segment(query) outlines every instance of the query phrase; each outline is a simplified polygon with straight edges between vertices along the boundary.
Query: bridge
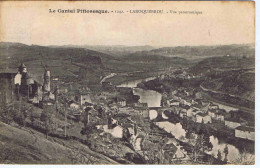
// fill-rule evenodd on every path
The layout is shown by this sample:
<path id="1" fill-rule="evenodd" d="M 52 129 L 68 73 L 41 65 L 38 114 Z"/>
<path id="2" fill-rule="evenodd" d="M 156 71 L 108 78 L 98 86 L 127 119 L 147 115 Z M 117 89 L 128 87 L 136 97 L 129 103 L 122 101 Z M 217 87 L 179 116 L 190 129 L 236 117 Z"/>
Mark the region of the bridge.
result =
<path id="1" fill-rule="evenodd" d="M 170 115 L 171 117 L 171 112 L 173 112 L 175 110 L 174 107 L 149 107 L 149 116 L 150 120 L 161 119 L 169 119 Z"/>

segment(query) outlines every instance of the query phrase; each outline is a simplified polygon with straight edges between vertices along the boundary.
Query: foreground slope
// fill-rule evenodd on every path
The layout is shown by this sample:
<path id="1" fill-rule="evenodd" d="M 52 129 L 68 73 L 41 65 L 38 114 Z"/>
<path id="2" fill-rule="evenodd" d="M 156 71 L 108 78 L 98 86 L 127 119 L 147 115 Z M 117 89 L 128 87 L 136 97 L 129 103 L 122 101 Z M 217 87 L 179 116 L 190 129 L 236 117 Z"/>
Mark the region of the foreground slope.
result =
<path id="1" fill-rule="evenodd" d="M 0 158 L 0 163 L 24 164 L 28 163 L 33 164 L 41 163 L 42 164 L 116 164 L 118 163 L 101 154 L 91 151 L 87 146 L 80 143 L 76 141 L 67 140 L 63 140 L 49 137 L 47 140 L 44 135 L 38 132 L 24 128 L 20 129 L 14 127 L 1 122 L 0 123 L 0 151 L 1 149 Z"/>

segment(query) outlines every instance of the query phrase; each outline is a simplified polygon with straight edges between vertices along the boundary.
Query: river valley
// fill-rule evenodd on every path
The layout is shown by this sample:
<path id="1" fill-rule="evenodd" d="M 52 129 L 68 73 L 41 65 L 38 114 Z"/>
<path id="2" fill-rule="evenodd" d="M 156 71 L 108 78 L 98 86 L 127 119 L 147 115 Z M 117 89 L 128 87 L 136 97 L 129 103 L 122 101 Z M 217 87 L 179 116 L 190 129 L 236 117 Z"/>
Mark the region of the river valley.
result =
<path id="1" fill-rule="evenodd" d="M 147 90 L 139 88 L 137 88 L 137 84 L 143 81 L 148 81 L 153 79 L 155 78 L 146 78 L 148 79 L 130 81 L 123 83 L 118 86 L 123 87 L 129 87 L 133 88 L 133 90 L 134 94 L 140 96 L 140 102 L 149 104 L 148 105 L 148 107 L 159 107 L 161 106 L 161 102 L 162 94 L 158 92 L 151 90 Z M 224 160 L 224 149 L 227 145 L 228 149 L 228 152 L 227 159 L 229 163 L 235 163 L 240 159 L 242 154 L 240 150 L 233 145 L 226 142 L 212 135 L 210 137 L 210 142 L 212 143 L 213 147 L 211 151 L 205 152 L 211 155 L 213 155 L 217 158 L 218 151 L 220 151 L 221 152 L 222 160 Z M 156 122 L 155 124 L 159 127 L 163 129 L 167 132 L 170 133 L 175 136 L 178 140 L 183 139 L 181 140 L 186 141 L 184 137 L 185 137 L 186 132 L 181 124 L 182 123 L 172 123 L 168 121 L 163 121 L 161 122 Z M 243 155 L 254 158 L 254 154 L 252 154 L 248 152 L 243 152 Z M 152 114 L 154 113 L 158 113 L 154 110 L 149 110 L 150 116 L 157 116 L 157 114 Z"/>

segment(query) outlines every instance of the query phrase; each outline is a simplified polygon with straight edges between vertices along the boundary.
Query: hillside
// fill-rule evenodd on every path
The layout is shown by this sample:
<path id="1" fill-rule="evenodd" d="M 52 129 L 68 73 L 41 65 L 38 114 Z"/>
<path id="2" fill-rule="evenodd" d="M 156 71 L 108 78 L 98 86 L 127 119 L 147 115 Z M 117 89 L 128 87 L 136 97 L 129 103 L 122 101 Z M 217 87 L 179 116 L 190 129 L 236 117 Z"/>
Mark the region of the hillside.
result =
<path id="1" fill-rule="evenodd" d="M 141 55 L 158 55 L 170 57 L 180 57 L 192 60 L 196 59 L 201 58 L 216 56 L 232 55 L 239 56 L 254 56 L 255 54 L 255 50 L 254 45 L 250 44 L 243 44 L 239 45 L 230 45 L 210 46 L 187 46 L 169 47 L 165 47 L 152 50 L 148 51 L 138 52 L 136 52 L 136 54 Z"/>
<path id="2" fill-rule="evenodd" d="M 140 51 L 148 51 L 156 48 L 153 47 L 148 45 L 144 46 L 125 46 L 115 45 L 113 46 L 83 46 L 84 48 L 97 51 L 119 57 L 122 56 L 126 55 Z"/>
<path id="3" fill-rule="evenodd" d="M 17 71 L 17 66 L 23 63 L 26 65 L 28 70 L 34 78 L 36 78 L 41 82 L 44 70 L 44 66 L 51 70 L 51 76 L 58 76 L 69 81 L 84 80 L 88 83 L 92 83 L 94 84 L 99 82 L 101 77 L 105 76 L 107 71 L 109 72 L 112 71 L 118 72 L 125 71 L 138 71 L 139 67 L 128 63 L 118 59 L 110 55 L 95 51 L 81 48 L 57 47 L 47 47 L 32 45 L 31 46 L 19 43 L 10 43 L 0 42 L 0 71 L 10 71 L 14 72 Z"/>
<path id="4" fill-rule="evenodd" d="M 34 77 L 41 79 L 44 71 L 44 66 L 51 70 L 51 76 L 59 76 L 63 78 L 67 78 L 72 80 L 77 79 L 81 69 L 85 69 L 89 72 L 92 71 L 99 76 L 103 75 L 103 72 L 104 66 L 100 57 L 98 57 L 96 52 L 92 51 L 87 51 L 83 49 L 67 48 L 52 48 L 33 45 L 30 46 L 22 44 L 16 43 L 0 43 L 0 58 L 1 70 L 6 71 L 12 70 L 16 70 L 18 65 L 23 62 L 26 65 L 29 72 L 34 75 Z M 80 67 L 78 64 L 84 65 Z"/>
<path id="5" fill-rule="evenodd" d="M 189 71 L 194 74 L 206 73 L 207 72 L 210 70 L 215 70 L 219 71 L 239 69 L 254 69 L 255 65 L 255 59 L 254 57 L 234 56 L 224 56 L 220 57 L 212 57 L 204 59 L 191 67 L 190 67 Z"/>
<path id="6" fill-rule="evenodd" d="M 24 128 L 20 129 L 14 127 L 0 122 L 0 151 L 1 149 L 0 158 L 0 163 L 11 164 L 67 164 L 118 164 L 118 163 L 107 157 L 99 153 L 94 152 L 90 150 L 87 146 L 80 143 L 76 141 L 68 140 L 67 141 L 55 138 L 48 137 L 50 138 L 46 139 L 44 135 L 38 132 L 29 129 Z"/>
<path id="7" fill-rule="evenodd" d="M 193 66 L 189 68 L 189 72 L 195 75 L 205 75 L 209 78 L 203 84 L 204 87 L 212 90 L 230 94 L 235 95 L 250 101 L 254 101 L 255 95 L 254 96 L 255 88 L 255 74 L 254 69 L 255 65 L 255 61 L 254 57 L 236 56 L 224 56 L 220 57 L 213 57 L 207 58 L 197 63 Z"/>
<path id="8" fill-rule="evenodd" d="M 143 68 L 144 69 L 149 69 L 149 71 L 153 70 L 157 70 L 164 69 L 170 67 L 179 67 L 188 66 L 190 62 L 187 60 L 183 58 L 177 57 L 168 57 L 157 55 L 140 55 L 135 53 L 133 54 L 132 54 L 122 57 L 122 60 L 129 62 L 130 62 Z"/>
<path id="9" fill-rule="evenodd" d="M 83 48 L 88 50 L 92 50 L 106 54 L 107 54 L 118 57 L 126 55 L 140 51 L 148 51 L 154 49 L 155 49 L 155 47 L 147 45 L 141 46 L 133 46 L 115 45 L 65 45 L 63 46 L 48 46 L 51 47 L 58 48 L 56 47 L 68 48 Z"/>
<path id="10" fill-rule="evenodd" d="M 146 71 L 150 71 L 152 67 L 155 71 L 162 68 L 169 66 L 172 64 L 174 65 L 178 64 L 179 65 L 186 64 L 186 60 L 182 59 L 174 58 L 168 58 L 161 56 L 138 57 L 134 57 L 132 54 L 130 59 L 126 56 L 119 57 L 110 55 L 109 52 L 104 53 L 97 51 L 87 49 L 76 46 L 54 46 L 46 47 L 34 45 L 29 46 L 24 44 L 16 43 L 8 43 L 0 42 L 0 59 L 1 69 L 16 69 L 18 65 L 22 62 L 28 66 L 28 70 L 33 70 L 38 76 L 43 74 L 43 65 L 47 65 L 47 67 L 51 69 L 53 77 L 54 76 L 68 77 L 72 79 L 77 78 L 82 78 L 87 79 L 91 78 L 95 81 L 99 80 L 101 76 L 105 76 L 105 72 L 127 72 Z M 147 50 L 151 48 L 150 46 L 131 47 L 123 46 L 113 46 L 116 48 L 126 54 L 130 52 L 131 53 L 140 50 Z M 112 47 L 112 46 L 103 46 L 100 48 L 104 48 L 108 49 Z M 86 73 L 93 74 L 90 76 L 86 76 Z"/>
<path id="11" fill-rule="evenodd" d="M 218 91 L 223 93 L 227 93 L 231 95 L 234 95 L 253 102 L 255 101 L 255 73 L 253 72 L 247 71 L 241 72 L 243 71 L 227 71 L 229 72 L 224 73 L 219 77 L 213 78 L 212 80 L 206 81 L 203 83 L 203 87 L 214 91 Z"/>

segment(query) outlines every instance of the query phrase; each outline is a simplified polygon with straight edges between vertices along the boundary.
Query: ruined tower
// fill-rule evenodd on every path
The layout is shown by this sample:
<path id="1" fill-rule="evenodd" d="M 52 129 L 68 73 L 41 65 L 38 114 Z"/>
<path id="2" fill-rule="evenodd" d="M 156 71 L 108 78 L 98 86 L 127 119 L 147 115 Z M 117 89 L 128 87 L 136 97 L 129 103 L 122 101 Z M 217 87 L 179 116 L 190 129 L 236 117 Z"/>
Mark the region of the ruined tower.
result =
<path id="1" fill-rule="evenodd" d="M 42 94 L 42 98 L 43 104 L 48 102 L 50 98 L 50 89 L 51 91 L 50 86 L 50 71 L 45 68 L 43 79 Z"/>
<path id="2" fill-rule="evenodd" d="M 27 85 L 28 74 L 27 73 L 27 66 L 26 68 L 25 64 L 22 63 L 18 68 L 18 71 L 21 75 L 21 85 Z"/>
<path id="3" fill-rule="evenodd" d="M 18 67 L 18 71 L 21 72 L 19 73 L 23 75 L 27 73 L 27 66 L 26 68 L 25 64 L 21 63 L 22 64 Z"/>
<path id="4" fill-rule="evenodd" d="M 43 92 L 50 92 L 51 88 L 50 87 L 50 71 L 46 69 L 45 70 L 44 75 L 43 88 Z"/>

